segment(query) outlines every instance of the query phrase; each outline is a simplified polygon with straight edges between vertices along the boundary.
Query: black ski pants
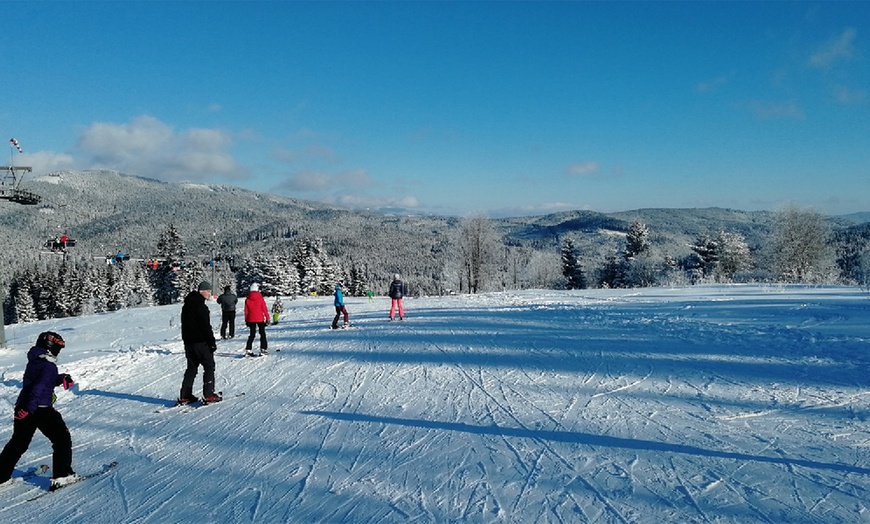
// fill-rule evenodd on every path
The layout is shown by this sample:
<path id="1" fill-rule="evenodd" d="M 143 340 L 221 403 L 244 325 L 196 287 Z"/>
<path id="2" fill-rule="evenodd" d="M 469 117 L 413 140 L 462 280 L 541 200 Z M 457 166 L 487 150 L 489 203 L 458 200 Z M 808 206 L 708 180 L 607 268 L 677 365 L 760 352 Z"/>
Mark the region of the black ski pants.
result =
<path id="1" fill-rule="evenodd" d="M 70 433 L 60 413 L 52 407 L 39 407 L 35 412 L 20 420 L 14 420 L 13 435 L 0 454 L 0 484 L 10 479 L 16 464 L 27 450 L 37 429 L 51 441 L 53 449 L 53 462 L 52 473 L 53 477 L 64 477 L 74 473 L 71 466 L 72 458 L 72 446 Z"/>
<path id="2" fill-rule="evenodd" d="M 222 311 L 222 321 L 220 330 L 220 334 L 222 339 L 227 337 L 228 334 L 230 338 L 233 338 L 235 334 L 235 321 L 236 313 L 233 309 L 233 311 Z"/>
<path id="3" fill-rule="evenodd" d="M 258 322 L 256 323 L 248 322 L 247 325 L 250 329 L 250 333 L 246 345 L 246 351 L 252 351 L 253 343 L 258 331 L 259 332 L 260 342 L 260 350 L 264 351 L 268 349 L 268 345 L 266 335 L 266 329 L 265 331 L 266 323 L 264 322 Z"/>
<path id="4" fill-rule="evenodd" d="M 180 398 L 191 398 L 193 395 L 193 386 L 200 364 L 203 368 L 203 397 L 208 397 L 214 395 L 215 389 L 215 364 L 213 351 L 208 343 L 204 342 L 184 343 L 187 365 L 180 392 Z"/>

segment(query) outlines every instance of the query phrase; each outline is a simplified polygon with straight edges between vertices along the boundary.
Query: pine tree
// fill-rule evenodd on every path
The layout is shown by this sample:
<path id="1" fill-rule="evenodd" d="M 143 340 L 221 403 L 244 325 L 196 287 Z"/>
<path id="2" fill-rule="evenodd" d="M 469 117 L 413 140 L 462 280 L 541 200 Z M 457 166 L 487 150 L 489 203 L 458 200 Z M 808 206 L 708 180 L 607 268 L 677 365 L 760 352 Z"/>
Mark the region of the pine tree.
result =
<path id="1" fill-rule="evenodd" d="M 570 237 L 565 237 L 562 243 L 561 257 L 562 265 L 562 273 L 566 281 L 565 285 L 566 289 L 585 289 L 587 285 L 580 263 L 576 248 L 573 241 Z"/>
<path id="2" fill-rule="evenodd" d="M 728 282 L 732 281 L 738 272 L 750 269 L 752 265 L 752 259 L 749 247 L 743 235 L 739 233 L 733 232 L 720 231 L 717 236 L 716 243 L 718 247 L 717 266 L 716 270 L 717 276 L 720 280 Z"/>
<path id="3" fill-rule="evenodd" d="M 352 296 L 363 296 L 365 293 L 368 287 L 366 276 L 362 268 L 361 268 L 352 261 L 351 260 L 350 273 L 348 279 L 348 294 Z"/>
<path id="4" fill-rule="evenodd" d="M 33 273 L 29 270 L 25 270 L 14 277 L 13 282 L 10 288 L 10 294 L 13 298 L 15 306 L 15 321 L 21 323 L 32 322 L 38 320 L 36 308 L 33 296 L 31 289 L 33 285 Z"/>
<path id="5" fill-rule="evenodd" d="M 339 280 L 340 268 L 332 262 L 323 248 L 323 239 L 306 239 L 298 245 L 293 259 L 300 276 L 300 287 L 303 293 L 315 292 L 319 294 L 332 294 L 334 284 Z"/>
<path id="6" fill-rule="evenodd" d="M 166 259 L 169 261 L 180 261 L 184 260 L 185 253 L 182 238 L 176 227 L 171 223 L 164 232 L 160 236 L 158 240 L 157 247 L 158 256 Z"/>
<path id="7" fill-rule="evenodd" d="M 626 236 L 626 243 L 624 253 L 624 258 L 630 261 L 645 253 L 650 249 L 649 230 L 647 225 L 640 221 L 636 221 L 632 223 Z"/>

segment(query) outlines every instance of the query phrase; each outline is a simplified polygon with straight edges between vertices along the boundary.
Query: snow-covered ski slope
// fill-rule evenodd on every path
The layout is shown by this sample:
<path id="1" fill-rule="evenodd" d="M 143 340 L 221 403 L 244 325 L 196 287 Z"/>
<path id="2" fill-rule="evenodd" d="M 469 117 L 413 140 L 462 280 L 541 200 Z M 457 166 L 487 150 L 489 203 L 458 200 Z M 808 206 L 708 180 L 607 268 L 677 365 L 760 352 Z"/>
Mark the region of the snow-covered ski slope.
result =
<path id="1" fill-rule="evenodd" d="M 86 523 L 478 522 L 711 523 L 870 523 L 870 294 L 855 288 L 727 286 L 666 289 L 509 292 L 485 295 L 406 299 L 406 321 L 387 321 L 388 299 L 347 298 L 354 329 L 331 331 L 332 297 L 289 300 L 279 325 L 268 328 L 271 356 L 244 360 L 244 326 L 234 340 L 220 341 L 217 356 L 218 389 L 238 397 L 197 410 L 156 412 L 176 397 L 185 366 L 176 305 L 7 327 L 8 348 L 0 350 L 0 414 L 0 442 L 8 441 L 27 350 L 41 330 L 56 329 L 69 341 L 58 365 L 79 382 L 72 391 L 58 390 L 57 406 L 72 430 L 75 468 L 83 474 L 118 460 L 114 471 L 30 502 L 24 501 L 48 485 L 48 474 L 0 488 L 0 521 Z M 51 445 L 38 433 L 15 476 L 50 460 Z M 213 327 L 219 328 L 218 306 L 211 302 Z"/>

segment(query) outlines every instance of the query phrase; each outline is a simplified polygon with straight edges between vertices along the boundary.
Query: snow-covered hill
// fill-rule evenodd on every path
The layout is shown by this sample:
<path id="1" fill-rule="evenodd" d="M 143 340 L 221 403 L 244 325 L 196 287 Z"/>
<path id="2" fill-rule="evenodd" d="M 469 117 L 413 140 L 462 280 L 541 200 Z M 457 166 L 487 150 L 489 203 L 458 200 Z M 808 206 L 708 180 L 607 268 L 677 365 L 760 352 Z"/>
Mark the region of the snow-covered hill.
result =
<path id="1" fill-rule="evenodd" d="M 0 350 L 1 443 L 8 440 L 27 349 L 41 330 L 56 329 L 69 341 L 58 365 L 79 381 L 76 389 L 58 392 L 57 406 L 70 426 L 74 443 L 74 467 L 83 474 L 116 460 L 120 465 L 107 474 L 26 503 L 49 483 L 44 476 L 0 487 L 0 521 L 85 523 L 418 522 L 774 523 L 870 522 L 870 298 L 859 289 L 736 286 L 580 292 L 524 292 L 407 300 L 407 321 L 388 322 L 386 298 L 347 300 L 356 328 L 331 331 L 331 298 L 307 298 L 289 302 L 281 323 L 268 329 L 272 354 L 264 358 L 242 359 L 243 337 L 218 343 L 217 379 L 228 400 L 195 410 L 161 410 L 177 395 L 184 366 L 176 305 L 6 327 L 8 347 Z M 50 461 L 50 444 L 39 434 L 14 475 Z M 218 326 L 217 305 L 211 304 L 214 328 Z"/>

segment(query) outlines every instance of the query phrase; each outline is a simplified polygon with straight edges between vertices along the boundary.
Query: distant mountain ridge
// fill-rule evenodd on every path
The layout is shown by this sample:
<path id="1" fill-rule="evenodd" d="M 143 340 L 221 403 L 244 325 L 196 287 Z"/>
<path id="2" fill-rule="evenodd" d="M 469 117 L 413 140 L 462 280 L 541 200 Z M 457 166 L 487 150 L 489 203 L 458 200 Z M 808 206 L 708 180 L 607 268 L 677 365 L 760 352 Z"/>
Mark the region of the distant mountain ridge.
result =
<path id="1" fill-rule="evenodd" d="M 224 250 L 238 254 L 289 252 L 299 237 L 320 237 L 331 256 L 391 272 L 410 267 L 416 272 L 437 272 L 436 263 L 459 232 L 461 218 L 429 215 L 388 214 L 345 209 L 312 201 L 278 196 L 224 185 L 171 183 L 110 171 L 65 171 L 28 179 L 23 186 L 43 198 L 38 206 L 0 205 L 0 227 L 8 247 L 0 252 L 7 265 L 45 255 L 40 248 L 46 239 L 65 233 L 77 240 L 76 256 L 95 257 L 123 251 L 139 257 L 153 256 L 159 235 L 172 223 L 179 231 L 190 254 L 202 257 Z M 539 216 L 492 219 L 492 223 L 504 232 L 509 243 L 557 255 L 559 242 L 567 234 L 575 238 L 581 251 L 594 261 L 617 250 L 632 221 L 639 220 L 648 225 L 654 246 L 674 257 L 690 253 L 690 244 L 702 233 L 715 233 L 721 230 L 742 233 L 751 247 L 760 247 L 772 226 L 776 213 L 761 211 L 753 212 L 719 208 L 692 209 L 643 209 L 614 213 L 574 210 Z M 861 213 L 829 218 L 836 229 L 853 226 L 870 213 Z"/>

